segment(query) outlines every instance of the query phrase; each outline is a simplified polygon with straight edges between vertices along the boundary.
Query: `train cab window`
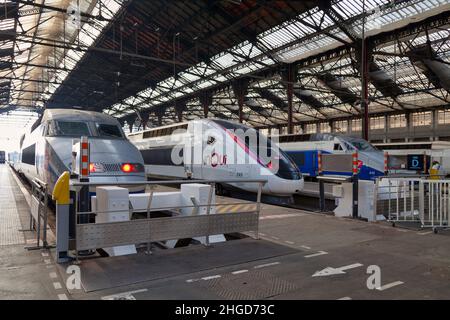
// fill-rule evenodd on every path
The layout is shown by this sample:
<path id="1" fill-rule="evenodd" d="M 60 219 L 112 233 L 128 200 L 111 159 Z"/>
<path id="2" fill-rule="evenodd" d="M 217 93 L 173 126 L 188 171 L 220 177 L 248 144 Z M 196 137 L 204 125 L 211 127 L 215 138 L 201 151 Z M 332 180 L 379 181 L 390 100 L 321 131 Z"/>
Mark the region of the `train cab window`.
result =
<path id="1" fill-rule="evenodd" d="M 99 135 L 101 137 L 107 137 L 120 138 L 124 138 L 120 129 L 117 125 L 109 124 L 102 124 L 96 123 L 96 127 Z"/>
<path id="2" fill-rule="evenodd" d="M 54 121 L 50 126 L 49 135 L 54 136 L 74 136 L 78 137 L 83 136 L 91 136 L 87 123 L 81 122 L 58 121 Z"/>
<path id="3" fill-rule="evenodd" d="M 337 143 L 335 144 L 334 145 L 334 151 L 343 151 L 343 149 L 341 145 L 342 144 Z"/>

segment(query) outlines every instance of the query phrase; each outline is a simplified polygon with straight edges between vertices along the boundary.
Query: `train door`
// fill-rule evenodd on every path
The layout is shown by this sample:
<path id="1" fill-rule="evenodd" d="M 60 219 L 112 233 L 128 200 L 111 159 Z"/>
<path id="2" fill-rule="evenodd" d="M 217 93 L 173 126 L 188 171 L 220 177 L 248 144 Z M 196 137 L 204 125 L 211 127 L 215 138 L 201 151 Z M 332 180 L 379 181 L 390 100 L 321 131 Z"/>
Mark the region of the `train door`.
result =
<path id="1" fill-rule="evenodd" d="M 203 152 L 204 150 L 202 123 L 193 121 L 188 127 L 187 137 L 185 143 L 184 153 L 185 167 L 186 176 L 197 179 L 201 179 L 202 177 Z"/>

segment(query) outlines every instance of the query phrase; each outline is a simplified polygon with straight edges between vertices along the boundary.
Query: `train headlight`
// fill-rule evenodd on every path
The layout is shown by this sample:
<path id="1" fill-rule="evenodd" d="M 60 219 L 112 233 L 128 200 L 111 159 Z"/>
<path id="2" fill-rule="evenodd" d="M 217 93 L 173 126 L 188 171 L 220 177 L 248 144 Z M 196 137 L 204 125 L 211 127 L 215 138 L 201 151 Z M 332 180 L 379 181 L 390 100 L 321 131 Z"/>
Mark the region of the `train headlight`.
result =
<path id="1" fill-rule="evenodd" d="M 90 163 L 89 168 L 90 173 L 100 173 L 105 172 L 105 169 L 102 163 Z"/>
<path id="2" fill-rule="evenodd" d="M 122 163 L 121 166 L 121 171 L 127 173 L 144 172 L 144 167 L 142 164 L 138 163 Z"/>

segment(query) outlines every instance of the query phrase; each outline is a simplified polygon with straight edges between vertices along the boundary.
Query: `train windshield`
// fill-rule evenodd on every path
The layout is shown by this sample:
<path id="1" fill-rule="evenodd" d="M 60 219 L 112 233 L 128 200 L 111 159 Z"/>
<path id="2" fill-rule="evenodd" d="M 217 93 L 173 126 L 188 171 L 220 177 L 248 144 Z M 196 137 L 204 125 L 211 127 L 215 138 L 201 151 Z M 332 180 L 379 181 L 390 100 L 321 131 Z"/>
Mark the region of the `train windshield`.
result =
<path id="1" fill-rule="evenodd" d="M 100 137 L 118 138 L 122 138 L 123 137 L 122 133 L 120 129 L 117 125 L 96 123 L 97 130 Z"/>
<path id="2" fill-rule="evenodd" d="M 51 127 L 53 130 L 52 129 L 50 133 L 51 135 L 62 136 L 78 136 L 76 137 L 85 136 L 91 136 L 91 134 L 88 126 L 87 123 L 83 122 L 63 121 L 55 121 Z"/>
<path id="3" fill-rule="evenodd" d="M 258 156 L 258 158 L 275 157 L 278 159 L 278 170 L 274 173 L 281 178 L 291 180 L 296 180 L 301 179 L 301 174 L 294 162 L 284 151 L 277 147 L 273 147 L 270 139 L 261 134 L 257 130 L 243 125 L 217 119 L 213 121 L 226 129 L 239 133 L 241 130 L 244 134 L 247 130 L 251 130 L 255 135 L 257 140 L 255 144 L 251 143 L 246 134 L 244 139 L 246 147 Z M 271 160 L 266 166 L 272 170 Z"/>
<path id="4" fill-rule="evenodd" d="M 79 137 L 83 136 L 105 138 L 105 139 L 118 138 L 123 139 L 124 137 L 122 132 L 119 126 L 114 124 L 95 123 L 87 121 L 88 122 L 72 121 L 61 121 L 51 121 L 49 126 L 48 133 L 49 136 Z"/>
<path id="5" fill-rule="evenodd" d="M 361 151 L 365 151 L 369 152 L 374 151 L 378 151 L 374 146 L 365 140 L 364 139 L 352 138 L 347 138 L 345 142 L 349 144 L 354 148 L 357 150 Z"/>

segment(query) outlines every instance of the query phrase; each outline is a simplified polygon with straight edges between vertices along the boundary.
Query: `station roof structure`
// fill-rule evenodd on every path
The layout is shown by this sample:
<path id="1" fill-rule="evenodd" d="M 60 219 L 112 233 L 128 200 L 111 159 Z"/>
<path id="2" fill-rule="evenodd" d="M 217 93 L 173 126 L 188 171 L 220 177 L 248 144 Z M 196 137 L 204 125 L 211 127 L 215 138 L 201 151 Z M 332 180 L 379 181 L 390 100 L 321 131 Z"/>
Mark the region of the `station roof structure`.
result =
<path id="1" fill-rule="evenodd" d="M 145 123 L 149 126 L 167 124 L 206 116 L 237 120 L 258 127 L 268 127 L 287 123 L 324 122 L 336 119 L 361 117 L 361 61 L 367 60 L 368 101 L 370 114 L 402 113 L 412 111 L 448 107 L 450 102 L 450 3 L 446 0 L 331 0 L 309 1 L 219 0 L 174 1 L 162 0 L 66 0 L 8 1 L 0 0 L 0 113 L 20 108 L 41 109 L 80 106 L 84 109 L 102 111 L 115 116 L 124 123 Z"/>

